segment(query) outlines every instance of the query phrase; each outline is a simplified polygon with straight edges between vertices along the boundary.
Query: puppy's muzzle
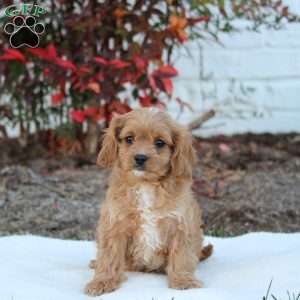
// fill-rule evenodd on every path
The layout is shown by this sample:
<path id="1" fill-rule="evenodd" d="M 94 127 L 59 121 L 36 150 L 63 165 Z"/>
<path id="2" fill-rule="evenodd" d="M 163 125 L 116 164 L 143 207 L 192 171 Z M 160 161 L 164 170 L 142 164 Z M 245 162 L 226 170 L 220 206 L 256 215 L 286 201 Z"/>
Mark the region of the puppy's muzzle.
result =
<path id="1" fill-rule="evenodd" d="M 135 166 L 139 169 L 144 169 L 146 161 L 148 160 L 148 156 L 147 156 L 143 154 L 137 154 L 137 156 L 136 154 L 134 158 L 135 162 Z"/>

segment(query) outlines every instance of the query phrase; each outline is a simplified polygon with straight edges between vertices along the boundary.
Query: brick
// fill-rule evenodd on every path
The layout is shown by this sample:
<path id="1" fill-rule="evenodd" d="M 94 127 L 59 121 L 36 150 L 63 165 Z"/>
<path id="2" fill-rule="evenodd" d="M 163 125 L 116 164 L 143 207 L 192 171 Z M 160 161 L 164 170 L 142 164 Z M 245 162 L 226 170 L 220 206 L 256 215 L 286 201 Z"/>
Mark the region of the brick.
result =
<path id="1" fill-rule="evenodd" d="M 297 48 L 299 48 L 295 50 L 300 50 L 300 24 L 287 24 L 284 29 L 278 30 L 266 30 L 262 32 L 262 36 L 264 37 L 264 46 L 284 49 Z"/>
<path id="2" fill-rule="evenodd" d="M 243 31 L 239 32 L 236 32 L 228 34 L 224 33 L 219 35 L 219 43 L 212 41 L 202 41 L 203 48 L 206 50 L 220 50 L 224 49 L 228 50 L 235 49 L 239 49 L 243 50 L 248 49 L 256 49 L 264 47 L 264 36 L 260 33 L 249 31 Z"/>
<path id="3" fill-rule="evenodd" d="M 187 79 L 199 79 L 200 77 L 200 71 L 201 67 L 200 58 L 200 50 L 198 49 L 189 49 L 189 53 L 184 49 L 179 49 L 181 50 L 176 50 L 174 53 L 174 60 L 173 58 L 174 66 L 178 69 L 180 77 L 180 78 Z"/>
<path id="4" fill-rule="evenodd" d="M 225 50 L 203 51 L 204 76 L 212 76 L 216 79 L 227 79 L 231 78 L 244 79 L 269 79 L 276 78 L 300 76 L 300 51 L 296 50 L 283 50 L 268 49 L 262 50 L 241 51 L 235 50 L 229 51 Z"/>
<path id="5" fill-rule="evenodd" d="M 232 134 L 252 132 L 253 133 L 282 133 L 299 132 L 299 117 L 297 114 L 289 112 L 283 113 L 279 112 L 275 112 L 271 115 L 263 117 L 265 118 L 239 119 L 227 119 L 219 117 L 214 118 L 207 122 L 203 128 L 195 132 L 196 135 L 207 136 L 211 136 L 220 134 L 224 134 L 228 135 Z"/>
<path id="6" fill-rule="evenodd" d="M 229 134 L 251 132 L 261 133 L 264 132 L 270 132 L 274 133 L 295 131 L 300 133 L 300 103 L 298 100 L 300 92 L 300 80 L 247 81 L 237 82 L 232 87 L 232 82 L 228 81 L 192 81 L 193 91 L 193 99 L 189 101 L 193 105 L 194 113 L 187 110 L 179 116 L 179 109 L 175 102 L 170 102 L 169 109 L 170 113 L 180 121 L 185 124 L 203 112 L 213 108 L 220 112 L 218 116 L 205 124 L 206 129 L 199 131 L 200 135 Z M 182 96 L 189 95 L 187 91 L 191 82 L 184 80 L 178 80 L 177 86 L 181 88 L 174 93 Z M 247 118 L 244 120 L 237 118 L 235 113 L 239 108 Z M 241 85 L 245 88 L 250 88 L 253 92 L 248 92 L 246 96 L 241 90 Z M 246 105 L 233 100 L 242 98 L 246 100 Z"/>

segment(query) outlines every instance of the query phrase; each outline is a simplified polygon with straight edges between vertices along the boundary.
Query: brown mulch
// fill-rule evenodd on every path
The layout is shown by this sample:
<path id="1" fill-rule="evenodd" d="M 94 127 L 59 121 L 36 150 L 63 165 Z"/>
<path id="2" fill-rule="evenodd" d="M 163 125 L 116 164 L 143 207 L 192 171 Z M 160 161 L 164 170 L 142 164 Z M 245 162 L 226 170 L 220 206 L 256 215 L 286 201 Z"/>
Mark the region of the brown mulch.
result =
<path id="1" fill-rule="evenodd" d="M 202 207 L 207 233 L 219 236 L 235 235 L 253 231 L 292 232 L 300 231 L 300 136 L 295 134 L 288 135 L 245 135 L 229 137 L 219 137 L 208 139 L 196 139 L 195 144 L 199 158 L 199 164 L 195 171 L 194 192 Z M 41 148 L 20 149 L 13 141 L 2 143 L 0 142 L 0 235 L 28 233 L 62 238 L 81 239 L 93 239 L 100 203 L 104 197 L 107 186 L 108 172 L 97 168 L 94 164 L 95 158 L 79 157 L 74 158 L 52 157 L 44 153 Z"/>

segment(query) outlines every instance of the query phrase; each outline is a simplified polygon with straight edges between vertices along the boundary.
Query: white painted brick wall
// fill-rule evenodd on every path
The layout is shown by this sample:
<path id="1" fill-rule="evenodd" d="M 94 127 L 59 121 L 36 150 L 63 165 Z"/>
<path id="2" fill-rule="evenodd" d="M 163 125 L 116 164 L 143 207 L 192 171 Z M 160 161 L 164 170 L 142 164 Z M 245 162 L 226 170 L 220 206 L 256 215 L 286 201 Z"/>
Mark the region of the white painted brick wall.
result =
<path id="1" fill-rule="evenodd" d="M 300 132 L 300 24 L 288 24 L 278 31 L 265 29 L 258 32 L 241 32 L 228 35 L 222 35 L 220 39 L 221 45 L 210 42 L 201 42 L 200 46 L 195 43 L 188 45 L 192 58 L 180 51 L 174 62 L 179 71 L 180 75 L 175 82 L 175 95 L 188 102 L 193 106 L 194 112 L 185 111 L 178 119 L 185 123 L 202 112 L 215 107 L 218 113 L 217 117 L 206 123 L 205 127 L 198 133 L 204 135 L 241 133 L 249 131 L 258 133 L 265 132 L 290 132 L 295 131 Z M 173 102 L 169 106 L 174 116 L 178 116 L 178 108 Z M 300 11 L 300 1 L 290 1 L 296 10 Z M 244 88 L 249 88 L 250 92 L 242 93 Z"/>
<path id="2" fill-rule="evenodd" d="M 299 50 L 285 49 L 284 50 L 278 49 L 269 49 L 249 50 L 245 49 L 241 50 L 203 50 L 203 71 L 205 76 L 211 76 L 216 80 L 220 79 L 222 80 L 230 78 L 236 78 L 240 80 L 262 79 L 274 79 L 300 76 L 300 52 Z"/>

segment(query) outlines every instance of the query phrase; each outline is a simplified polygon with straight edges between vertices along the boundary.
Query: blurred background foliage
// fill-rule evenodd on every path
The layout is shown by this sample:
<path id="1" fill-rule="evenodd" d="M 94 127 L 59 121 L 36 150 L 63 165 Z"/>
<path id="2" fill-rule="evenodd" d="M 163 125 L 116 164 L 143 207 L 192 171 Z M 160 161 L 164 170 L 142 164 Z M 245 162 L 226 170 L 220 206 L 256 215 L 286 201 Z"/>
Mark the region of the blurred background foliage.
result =
<path id="1" fill-rule="evenodd" d="M 33 4 L 43 5 L 48 12 L 38 20 L 46 25 L 46 32 L 41 38 L 39 48 L 25 48 L 13 49 L 9 44 L 9 36 L 0 30 L 0 127 L 3 136 L 7 136 L 8 128 L 16 127 L 20 135 L 20 141 L 26 145 L 30 136 L 34 135 L 37 140 L 42 139 L 51 151 L 94 153 L 97 149 L 97 141 L 100 129 L 107 126 L 113 115 L 126 113 L 138 105 L 146 107 L 153 106 L 164 108 L 167 102 L 176 100 L 183 107 L 188 99 L 174 99 L 172 77 L 179 75 L 172 63 L 172 54 L 177 47 L 181 47 L 190 40 L 214 39 L 217 43 L 219 32 L 230 32 L 237 29 L 237 23 L 242 19 L 250 30 L 258 30 L 260 26 L 270 26 L 277 28 L 284 22 L 299 21 L 281 1 L 261 0 L 238 0 L 234 1 L 216 0 L 187 0 L 183 1 L 169 0 L 128 1 L 124 0 L 88 0 L 84 1 L 72 0 L 54 0 L 46 2 L 33 1 Z M 3 27 L 11 18 L 2 16 L 0 26 Z M 4 0 L 4 7 L 12 5 L 13 1 Z"/>

